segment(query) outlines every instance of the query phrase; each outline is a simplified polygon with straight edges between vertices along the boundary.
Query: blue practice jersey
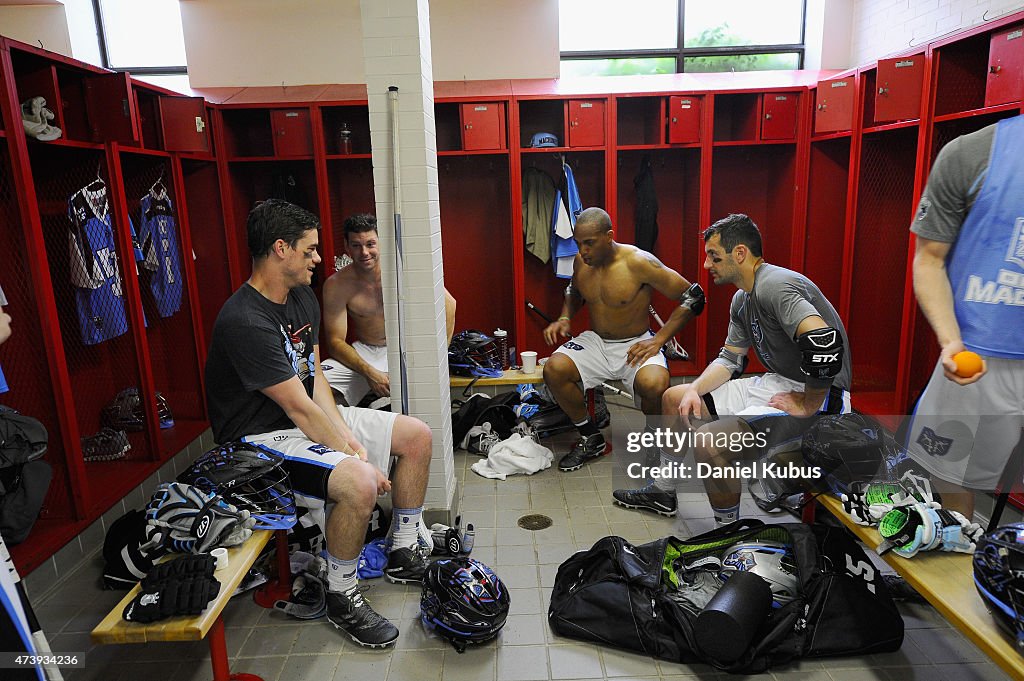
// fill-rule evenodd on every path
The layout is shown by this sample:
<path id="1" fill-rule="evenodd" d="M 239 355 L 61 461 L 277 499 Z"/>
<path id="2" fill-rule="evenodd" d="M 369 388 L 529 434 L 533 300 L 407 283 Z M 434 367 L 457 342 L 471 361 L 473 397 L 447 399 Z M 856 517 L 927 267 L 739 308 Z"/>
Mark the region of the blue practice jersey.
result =
<path id="1" fill-rule="evenodd" d="M 150 286 L 160 315 L 166 318 L 180 310 L 183 290 L 181 262 L 176 231 L 176 222 L 171 201 L 164 190 L 155 194 L 152 191 L 141 199 L 141 222 L 138 232 L 138 236 L 144 257 L 143 266 L 153 273 L 150 279 Z"/>
<path id="2" fill-rule="evenodd" d="M 123 298 L 122 282 L 118 266 L 116 244 L 104 188 L 94 192 L 79 190 L 68 201 L 68 216 L 72 224 L 69 234 L 69 257 L 72 283 L 75 287 L 75 296 L 82 341 L 84 345 L 91 345 L 120 336 L 127 331 L 128 327 Z M 142 255 L 136 248 L 136 259 Z"/>

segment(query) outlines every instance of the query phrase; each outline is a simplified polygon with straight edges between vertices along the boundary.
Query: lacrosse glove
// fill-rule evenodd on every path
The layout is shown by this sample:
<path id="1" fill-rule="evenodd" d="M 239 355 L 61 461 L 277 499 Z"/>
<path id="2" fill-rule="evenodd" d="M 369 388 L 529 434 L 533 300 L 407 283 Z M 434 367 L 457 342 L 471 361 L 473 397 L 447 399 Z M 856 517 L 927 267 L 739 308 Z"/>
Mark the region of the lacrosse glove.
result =
<path id="1" fill-rule="evenodd" d="M 885 514 L 894 509 L 913 505 L 917 503 L 929 503 L 935 501 L 928 479 L 907 471 L 898 481 L 873 483 L 855 482 L 850 486 L 849 493 L 839 495 L 846 513 L 856 522 L 862 525 L 877 526 Z"/>
<path id="2" fill-rule="evenodd" d="M 905 558 L 911 558 L 921 551 L 940 550 L 967 553 L 973 553 L 977 543 L 984 534 L 980 525 L 971 522 L 959 512 L 943 509 L 936 501 L 895 508 L 882 517 L 879 527 L 879 531 L 884 540 L 876 549 L 880 555 L 890 550 Z"/>
<path id="3" fill-rule="evenodd" d="M 248 539 L 255 523 L 247 510 L 240 511 L 217 494 L 204 492 L 197 487 L 177 482 L 160 484 L 146 509 L 149 543 L 160 543 L 169 551 L 181 553 L 207 553 L 216 547 L 237 545 Z"/>

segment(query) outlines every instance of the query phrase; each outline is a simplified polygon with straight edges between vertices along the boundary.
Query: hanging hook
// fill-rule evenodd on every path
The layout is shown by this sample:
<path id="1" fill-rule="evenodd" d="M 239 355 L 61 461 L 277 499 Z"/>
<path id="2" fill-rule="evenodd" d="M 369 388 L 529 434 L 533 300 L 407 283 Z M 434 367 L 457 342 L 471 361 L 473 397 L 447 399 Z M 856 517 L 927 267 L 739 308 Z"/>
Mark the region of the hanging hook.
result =
<path id="1" fill-rule="evenodd" d="M 97 163 L 96 176 L 96 180 L 102 182 L 101 171 L 103 161 L 100 159 Z"/>

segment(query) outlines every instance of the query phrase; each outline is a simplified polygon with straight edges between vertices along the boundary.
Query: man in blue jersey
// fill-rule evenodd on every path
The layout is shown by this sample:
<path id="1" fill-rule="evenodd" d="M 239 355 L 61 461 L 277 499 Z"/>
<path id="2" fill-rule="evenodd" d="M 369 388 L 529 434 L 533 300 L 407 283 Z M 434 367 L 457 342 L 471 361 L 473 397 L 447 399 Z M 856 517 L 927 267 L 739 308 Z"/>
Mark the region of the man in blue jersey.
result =
<path id="1" fill-rule="evenodd" d="M 994 491 L 1005 468 L 1020 466 L 1009 459 L 1024 429 L 1024 347 L 1021 336 L 1024 325 L 1024 154 L 1024 116 L 1017 116 L 955 139 L 945 146 L 937 157 L 910 228 L 916 236 L 913 276 L 915 295 L 941 346 L 940 357 L 912 418 L 908 434 L 908 450 L 915 461 L 931 473 L 933 485 L 942 496 L 943 506 L 971 517 L 974 509 L 974 490 Z M 953 355 L 966 349 L 982 355 L 983 370 L 970 378 L 956 375 Z"/>

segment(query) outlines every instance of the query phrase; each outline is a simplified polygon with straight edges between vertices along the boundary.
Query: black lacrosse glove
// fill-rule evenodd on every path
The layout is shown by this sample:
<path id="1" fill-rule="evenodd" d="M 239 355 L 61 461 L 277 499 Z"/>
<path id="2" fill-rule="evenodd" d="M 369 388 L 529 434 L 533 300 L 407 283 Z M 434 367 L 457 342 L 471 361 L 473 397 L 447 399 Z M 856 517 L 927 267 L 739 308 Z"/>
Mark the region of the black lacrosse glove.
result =
<path id="1" fill-rule="evenodd" d="M 141 584 L 143 590 L 152 589 L 169 580 L 180 580 L 188 578 L 197 578 L 212 579 L 216 568 L 216 559 L 207 553 L 198 555 L 184 555 L 180 557 L 157 565 L 146 575 Z"/>
<path id="2" fill-rule="evenodd" d="M 122 613 L 123 619 L 134 622 L 147 623 L 175 616 L 190 615 L 199 615 L 219 592 L 222 584 L 214 578 L 201 575 L 189 575 L 183 577 L 171 576 L 148 587 L 143 585 L 142 590 L 128 605 Z"/>

